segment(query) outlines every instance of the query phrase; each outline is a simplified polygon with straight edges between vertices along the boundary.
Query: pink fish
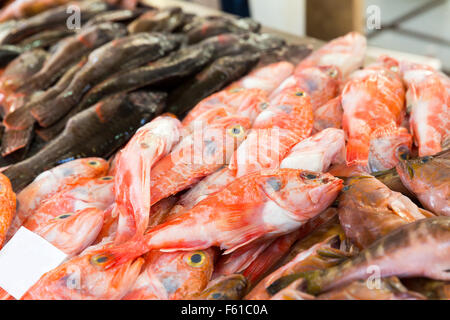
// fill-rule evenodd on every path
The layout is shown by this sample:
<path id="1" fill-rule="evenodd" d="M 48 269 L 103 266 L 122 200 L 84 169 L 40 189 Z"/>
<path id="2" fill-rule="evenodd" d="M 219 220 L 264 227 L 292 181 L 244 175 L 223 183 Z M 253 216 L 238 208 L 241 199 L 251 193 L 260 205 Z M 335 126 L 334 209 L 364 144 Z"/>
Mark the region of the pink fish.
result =
<path id="1" fill-rule="evenodd" d="M 405 94 L 403 85 L 398 73 L 398 63 L 394 59 L 383 56 L 370 66 L 354 73 L 342 92 L 343 120 L 343 128 L 348 136 L 347 153 L 347 165 L 356 165 L 367 167 L 369 163 L 370 145 L 373 138 L 380 140 L 386 140 L 395 150 L 402 145 L 410 147 L 410 140 L 404 138 L 407 134 L 404 128 L 400 127 L 405 113 L 404 104 L 404 98 Z M 395 151 L 386 153 L 385 148 L 378 146 L 374 149 L 384 152 L 375 158 L 389 157 L 389 163 L 396 163 Z"/>
<path id="2" fill-rule="evenodd" d="M 301 141 L 291 148 L 288 154 L 281 163 L 280 168 L 286 168 L 301 169 L 320 172 L 326 172 L 331 164 L 342 163 L 345 161 L 345 135 L 342 129 L 328 128 L 306 139 Z"/>
<path id="3" fill-rule="evenodd" d="M 253 174 L 237 179 L 221 191 L 211 195 L 200 202 L 190 210 L 184 212 L 178 216 L 148 231 L 142 239 L 132 241 L 104 250 L 99 250 L 92 259 L 103 259 L 106 268 L 121 264 L 154 249 L 158 249 L 166 251 L 187 250 L 198 250 L 216 246 L 226 250 L 225 255 L 252 242 L 270 239 L 293 231 L 325 209 L 333 202 L 342 187 L 342 181 L 328 174 L 321 174 L 308 171 L 289 169 L 277 170 Z"/>
<path id="4" fill-rule="evenodd" d="M 139 129 L 125 147 L 121 150 L 117 156 L 116 173 L 114 178 L 115 190 L 115 204 L 113 216 L 119 215 L 118 228 L 116 236 L 116 242 L 122 242 L 127 240 L 135 235 L 142 235 L 147 227 L 150 213 L 150 186 L 151 170 L 155 163 L 167 155 L 179 140 L 181 135 L 181 124 L 179 120 L 171 116 L 166 116 L 162 115 Z"/>
<path id="5" fill-rule="evenodd" d="M 294 74 L 298 73 L 303 69 L 313 66 L 317 66 L 332 65 L 337 67 L 345 78 L 352 72 L 361 67 L 363 63 L 367 46 L 365 37 L 358 33 L 354 32 L 351 32 L 346 35 L 335 39 L 329 42 L 300 62 L 296 67 Z"/>
<path id="6" fill-rule="evenodd" d="M 402 61 L 400 65 L 400 70 L 404 81 L 408 87 L 406 97 L 407 104 L 410 111 L 410 130 L 414 137 L 414 141 L 419 149 L 419 156 L 424 156 L 436 154 L 442 150 L 442 145 L 446 143 L 450 137 L 450 119 L 449 115 L 450 95 L 450 80 L 444 75 L 424 65 Z"/>
<path id="7" fill-rule="evenodd" d="M 44 200 L 52 196 L 59 191 L 74 185 L 85 178 L 94 178 L 102 176 L 108 171 L 108 163 L 104 160 L 100 158 L 84 158 L 71 161 L 60 165 L 50 170 L 44 172 L 37 176 L 34 181 L 17 194 L 17 210 L 8 233 L 7 239 L 10 239 L 25 221 L 37 208 Z"/>

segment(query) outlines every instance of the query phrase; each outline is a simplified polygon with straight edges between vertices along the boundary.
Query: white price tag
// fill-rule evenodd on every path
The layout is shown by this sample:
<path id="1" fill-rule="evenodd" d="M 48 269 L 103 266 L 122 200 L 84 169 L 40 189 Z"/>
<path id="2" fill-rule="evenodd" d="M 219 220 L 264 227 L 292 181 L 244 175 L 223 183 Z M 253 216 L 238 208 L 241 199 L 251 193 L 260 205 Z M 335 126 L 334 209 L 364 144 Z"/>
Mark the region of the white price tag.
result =
<path id="1" fill-rule="evenodd" d="M 41 237 L 25 228 L 21 227 L 0 252 L 0 286 L 12 296 L 19 300 L 28 290 L 32 286 L 39 280 L 42 275 L 58 266 L 66 259 L 67 255 L 63 252 Z"/>

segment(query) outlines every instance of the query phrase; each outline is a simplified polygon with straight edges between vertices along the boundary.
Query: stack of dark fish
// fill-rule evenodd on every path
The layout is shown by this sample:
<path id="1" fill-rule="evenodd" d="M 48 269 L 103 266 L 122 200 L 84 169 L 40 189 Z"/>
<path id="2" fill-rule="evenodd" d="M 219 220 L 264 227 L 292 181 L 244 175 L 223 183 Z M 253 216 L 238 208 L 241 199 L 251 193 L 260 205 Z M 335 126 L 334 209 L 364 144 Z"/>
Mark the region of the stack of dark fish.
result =
<path id="1" fill-rule="evenodd" d="M 100 1 L 79 1 L 81 28 L 72 30 L 65 25 L 68 18 L 67 5 L 58 6 L 24 19 L 6 21 L 0 24 L 0 63 L 4 69 L 1 79 L 3 130 L 0 161 L 3 167 L 10 166 L 5 173 L 12 178 L 15 190 L 19 190 L 34 179 L 37 174 L 69 159 L 88 156 L 109 156 L 127 140 L 119 140 L 102 150 L 86 144 L 79 150 L 80 142 L 89 140 L 89 136 L 73 137 L 73 130 L 87 133 L 83 128 L 88 124 L 72 120 L 72 125 L 80 126 L 62 134 L 69 120 L 82 111 L 91 107 L 112 95 L 132 92 L 142 88 L 141 95 L 156 91 L 168 93 L 168 103 L 141 119 L 136 118 L 131 128 L 123 122 L 111 133 L 112 137 L 119 135 L 130 137 L 136 128 L 166 110 L 181 116 L 203 98 L 242 76 L 257 64 L 262 55 L 271 54 L 285 47 L 285 41 L 275 36 L 257 33 L 261 25 L 250 19 L 238 19 L 226 17 L 198 17 L 185 13 L 178 7 L 157 8 L 144 6 L 131 9 L 125 9 Z M 62 143 L 64 135 L 72 144 L 70 154 L 60 153 L 58 157 L 48 157 L 51 147 L 39 152 L 50 143 L 56 148 Z M 115 126 L 117 119 L 111 118 L 112 123 L 102 123 L 94 134 L 105 135 L 104 127 Z M 297 46 L 297 59 L 309 54 L 309 49 L 303 46 Z M 203 74 L 199 82 L 195 76 L 199 71 Z M 104 141 L 111 141 L 110 137 L 104 136 Z"/>
<path id="2" fill-rule="evenodd" d="M 383 56 L 365 66 L 366 38 L 355 32 L 337 38 L 312 53 L 308 47 L 289 45 L 276 36 L 258 33 L 260 25 L 252 20 L 221 16 L 199 17 L 175 7 L 158 8 L 141 6 L 126 9 L 97 1 L 79 1 L 83 25 L 80 30 L 64 30 L 66 5 L 54 6 L 37 14 L 3 11 L 4 21 L 0 26 L 0 59 L 5 68 L 0 78 L 3 130 L 1 152 L 4 167 L 0 177 L 0 249 L 22 226 L 42 237 L 69 257 L 62 264 L 42 275 L 21 299 L 107 299 L 144 300 L 157 299 L 405 300 L 450 299 L 450 78 L 428 66 Z M 14 298 L 0 288 L 0 300 Z"/>

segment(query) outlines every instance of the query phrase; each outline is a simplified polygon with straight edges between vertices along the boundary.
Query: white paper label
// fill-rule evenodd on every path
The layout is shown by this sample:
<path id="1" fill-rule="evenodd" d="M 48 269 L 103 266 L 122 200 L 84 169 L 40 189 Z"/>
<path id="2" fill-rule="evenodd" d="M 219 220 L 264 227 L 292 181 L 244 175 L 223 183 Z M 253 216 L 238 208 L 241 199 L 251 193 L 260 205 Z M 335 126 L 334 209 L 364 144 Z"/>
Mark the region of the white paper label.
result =
<path id="1" fill-rule="evenodd" d="M 28 290 L 32 286 L 39 280 L 42 275 L 58 266 L 66 259 L 67 255 L 47 241 L 38 235 L 23 227 L 21 227 L 0 252 L 0 286 L 12 296 L 16 299 L 20 299 Z"/>

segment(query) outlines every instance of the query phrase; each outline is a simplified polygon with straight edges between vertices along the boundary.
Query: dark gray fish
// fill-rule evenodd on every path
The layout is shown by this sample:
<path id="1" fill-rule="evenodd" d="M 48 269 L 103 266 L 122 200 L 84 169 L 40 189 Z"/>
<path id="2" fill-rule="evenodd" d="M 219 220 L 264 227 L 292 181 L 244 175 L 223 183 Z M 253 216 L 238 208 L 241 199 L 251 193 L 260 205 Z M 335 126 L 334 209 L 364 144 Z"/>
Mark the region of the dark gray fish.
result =
<path id="1" fill-rule="evenodd" d="M 83 28 L 85 28 L 98 24 L 106 22 L 114 22 L 127 23 L 145 12 L 145 11 L 140 8 L 134 10 L 122 9 L 106 11 L 106 12 L 98 14 L 91 19 L 85 24 L 84 24 Z"/>
<path id="2" fill-rule="evenodd" d="M 399 228 L 376 241 L 354 258 L 348 260 L 334 267 L 322 270 L 317 270 L 289 275 L 278 279 L 267 288 L 268 292 L 273 295 L 297 279 L 304 278 L 302 290 L 313 295 L 336 288 L 357 280 L 367 279 L 376 272 L 378 276 L 383 277 L 397 276 L 402 277 L 425 277 L 437 280 L 450 281 L 450 217 L 435 217 L 416 221 Z"/>
<path id="3" fill-rule="evenodd" d="M 24 152 L 26 152 L 31 143 L 34 136 L 33 126 L 28 127 L 22 130 L 15 130 L 6 128 L 2 138 L 1 147 L 0 152 L 2 157 L 9 155 L 19 150 L 24 149 Z"/>
<path id="4" fill-rule="evenodd" d="M 244 75 L 256 65 L 260 57 L 260 53 L 246 54 L 224 57 L 217 60 L 191 79 L 173 90 L 169 93 L 168 106 L 168 111 L 180 117 L 182 117 L 200 101 L 215 92 L 221 89 L 230 83 L 236 80 Z"/>
<path id="5" fill-rule="evenodd" d="M 3 45 L 1 46 L 0 47 L 0 67 L 4 67 L 11 61 L 21 54 L 24 50 L 20 46 L 10 45 Z"/>
<path id="6" fill-rule="evenodd" d="M 16 193 L 21 190 L 39 174 L 60 164 L 78 158 L 96 156 L 106 158 L 110 156 L 120 147 L 129 140 L 138 128 L 163 111 L 166 93 L 138 91 L 130 94 L 118 94 L 103 100 L 71 118 L 63 132 L 32 157 L 8 167 L 3 173 L 10 179 Z"/>
<path id="7" fill-rule="evenodd" d="M 184 13 L 180 7 L 167 7 L 157 11 L 150 11 L 145 13 L 135 20 L 128 25 L 128 30 L 130 34 L 142 32 L 172 32 L 184 22 Z"/>
<path id="8" fill-rule="evenodd" d="M 434 280 L 426 278 L 406 278 L 401 280 L 405 287 L 411 290 L 418 292 L 422 294 L 426 297 L 431 300 L 450 300 L 450 281 L 442 281 Z"/>
<path id="9" fill-rule="evenodd" d="M 72 13 L 67 13 L 67 7 L 74 4 L 67 4 L 69 5 L 60 6 L 50 9 L 27 19 L 22 20 L 16 25 L 9 30 L 7 35 L 2 39 L 2 44 L 15 44 L 32 35 L 45 30 L 61 26 L 66 26 L 67 19 L 69 18 Z M 109 5 L 101 1 L 85 1 L 77 3 L 80 10 L 81 23 L 85 22 L 97 14 L 105 11 L 109 9 Z"/>
<path id="10" fill-rule="evenodd" d="M 127 33 L 125 27 L 120 24 L 112 23 L 107 22 L 82 29 L 79 33 L 66 39 L 52 56 L 47 60 L 42 69 L 27 81 L 24 88 L 30 88 L 35 90 L 40 89 L 46 89 L 66 71 L 74 64 L 78 62 L 81 58 L 102 45 L 114 39 L 125 36 Z"/>
<path id="11" fill-rule="evenodd" d="M 55 30 L 47 30 L 37 33 L 32 36 L 26 38 L 16 45 L 21 47 L 25 50 L 30 50 L 36 48 L 47 48 L 57 43 L 61 40 L 65 38 L 74 34 L 74 31 L 66 27 L 62 28 L 58 28 Z"/>
<path id="12" fill-rule="evenodd" d="M 28 92 L 19 92 L 18 89 L 32 76 L 41 69 L 48 56 L 47 52 L 41 49 L 35 49 L 30 51 L 26 51 L 10 62 L 3 73 L 0 78 L 0 99 L 1 111 L 3 116 L 7 114 L 12 110 L 16 109 L 22 106 L 30 97 Z"/>
<path id="13" fill-rule="evenodd" d="M 187 25 L 183 28 L 183 32 L 187 35 L 189 44 L 196 43 L 209 37 L 225 33 L 235 33 L 258 32 L 261 26 L 258 22 L 249 18 L 244 18 L 238 19 L 222 16 L 220 17 L 209 17 L 196 19 L 191 23 Z"/>
<path id="14" fill-rule="evenodd" d="M 6 115 L 3 122 L 9 129 L 22 130 L 27 128 L 33 125 L 35 121 L 30 112 L 31 109 L 34 105 L 46 102 L 54 98 L 64 90 L 68 86 L 75 75 L 81 68 L 87 60 L 83 59 L 77 64 L 71 67 L 58 81 L 55 85 L 51 87 L 47 90 L 38 95 L 33 96 L 31 100 L 23 106 L 14 110 Z"/>
<path id="15" fill-rule="evenodd" d="M 74 107 L 91 88 L 103 80 L 117 72 L 133 68 L 157 59 L 174 50 L 179 46 L 183 38 L 182 36 L 172 35 L 167 35 L 156 33 L 149 34 L 145 33 L 141 33 L 117 39 L 116 39 L 98 48 L 89 54 L 88 61 L 76 75 L 66 89 L 62 92 L 54 99 L 45 103 L 36 105 L 32 108 L 31 113 L 41 126 L 46 127 L 50 126 L 63 117 Z"/>
<path id="16" fill-rule="evenodd" d="M 105 96 L 111 94 L 123 91 L 130 91 L 142 87 L 152 85 L 170 84 L 180 79 L 196 73 L 203 67 L 214 60 L 223 56 L 236 54 L 244 52 L 256 52 L 260 50 L 260 46 L 258 42 L 253 40 L 248 41 L 249 38 L 245 38 L 237 35 L 227 34 L 209 38 L 197 44 L 182 48 L 166 57 L 160 59 L 147 65 L 119 73 L 109 78 L 96 86 L 87 93 L 80 105 L 76 107 L 79 111 L 86 107 L 95 103 Z"/>

